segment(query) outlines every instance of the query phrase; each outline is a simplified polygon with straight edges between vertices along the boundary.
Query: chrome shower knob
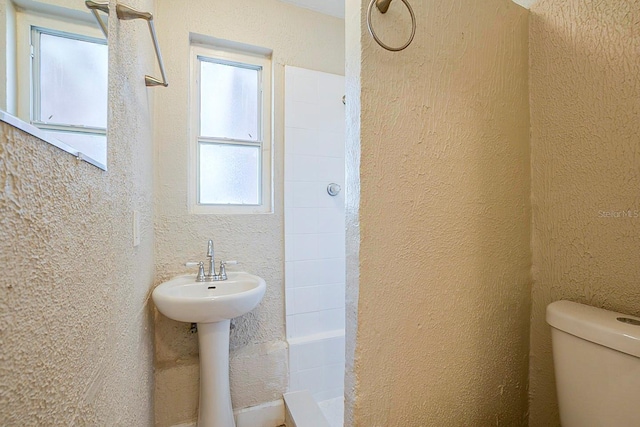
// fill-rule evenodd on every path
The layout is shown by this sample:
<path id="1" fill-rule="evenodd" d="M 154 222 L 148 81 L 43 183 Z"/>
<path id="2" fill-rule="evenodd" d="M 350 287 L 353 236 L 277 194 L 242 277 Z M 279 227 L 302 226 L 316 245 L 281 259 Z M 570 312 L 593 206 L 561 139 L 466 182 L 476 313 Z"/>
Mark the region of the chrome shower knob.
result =
<path id="1" fill-rule="evenodd" d="M 331 196 L 336 196 L 340 193 L 341 189 L 341 187 L 339 184 L 335 183 L 330 183 L 327 187 L 327 193 Z"/>

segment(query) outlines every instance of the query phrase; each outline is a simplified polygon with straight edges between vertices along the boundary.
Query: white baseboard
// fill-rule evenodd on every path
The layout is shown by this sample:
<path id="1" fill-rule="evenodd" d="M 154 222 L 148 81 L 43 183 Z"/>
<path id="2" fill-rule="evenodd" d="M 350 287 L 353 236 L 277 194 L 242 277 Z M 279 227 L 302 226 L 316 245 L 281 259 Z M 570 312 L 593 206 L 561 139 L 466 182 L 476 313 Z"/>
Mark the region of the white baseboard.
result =
<path id="1" fill-rule="evenodd" d="M 274 401 L 255 406 L 234 411 L 236 427 L 277 427 L 285 424 L 285 408 L 283 399 Z M 196 422 L 175 425 L 172 427 L 196 427 Z"/>

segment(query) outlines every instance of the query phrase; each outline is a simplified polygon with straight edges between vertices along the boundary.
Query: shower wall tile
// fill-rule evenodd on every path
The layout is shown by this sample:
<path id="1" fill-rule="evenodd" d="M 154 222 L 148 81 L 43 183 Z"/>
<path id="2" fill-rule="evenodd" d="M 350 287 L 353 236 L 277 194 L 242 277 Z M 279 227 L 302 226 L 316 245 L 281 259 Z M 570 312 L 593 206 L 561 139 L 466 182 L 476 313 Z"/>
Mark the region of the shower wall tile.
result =
<path id="1" fill-rule="evenodd" d="M 321 280 L 322 269 L 323 265 L 321 260 L 296 261 L 292 263 L 293 276 L 292 279 L 292 287 L 312 286 L 317 285 L 322 283 Z"/>
<path id="2" fill-rule="evenodd" d="M 292 234 L 314 234 L 318 233 L 319 219 L 319 208 L 292 208 L 293 227 Z"/>
<path id="3" fill-rule="evenodd" d="M 285 309 L 287 313 L 291 312 L 292 314 L 295 310 L 295 293 L 291 292 L 285 292 Z"/>
<path id="4" fill-rule="evenodd" d="M 293 246 L 290 261 L 309 260 L 319 258 L 319 247 L 318 240 L 320 235 L 316 234 L 291 234 L 291 243 Z"/>
<path id="5" fill-rule="evenodd" d="M 345 149 L 344 138 L 340 132 L 334 132 L 326 130 L 320 130 L 318 133 L 318 144 L 321 149 L 317 154 L 329 157 L 333 157 L 344 158 L 345 154 Z"/>
<path id="6" fill-rule="evenodd" d="M 320 283 L 331 284 L 345 284 L 345 279 L 344 274 L 346 266 L 345 263 L 345 257 L 340 257 L 342 258 L 326 259 L 319 260 L 320 268 L 321 272 L 319 277 Z"/>
<path id="7" fill-rule="evenodd" d="M 305 181 L 296 181 L 292 181 L 293 193 L 293 207 L 318 207 L 320 195 L 318 191 L 318 183 Z"/>
<path id="8" fill-rule="evenodd" d="M 337 183 L 344 189 L 345 167 L 344 105 L 342 99 L 344 92 L 344 77 L 291 67 L 285 67 L 285 183 L 284 187 L 285 227 L 285 266 L 286 324 L 287 338 L 290 343 L 290 391 L 308 389 L 316 398 L 329 399 L 343 394 L 344 368 L 345 282 L 345 234 L 344 191 L 334 198 L 327 193 L 328 184 Z"/>
<path id="9" fill-rule="evenodd" d="M 344 336 L 339 336 L 299 343 L 290 346 L 290 366 L 292 370 L 290 385 L 290 391 L 309 390 L 318 401 L 329 399 L 343 395 L 344 371 Z"/>
<path id="10" fill-rule="evenodd" d="M 345 233 L 324 233 L 322 234 L 318 234 L 318 258 L 338 258 L 344 256 L 345 240 Z"/>
<path id="11" fill-rule="evenodd" d="M 294 338 L 295 331 L 295 319 L 293 315 L 287 315 L 286 318 L 286 336 L 288 340 Z M 290 296 L 289 295 L 285 295 L 285 299 Z"/>
<path id="12" fill-rule="evenodd" d="M 320 168 L 320 157 L 316 155 L 301 155 L 293 154 L 293 166 L 294 170 L 293 177 L 293 181 L 298 182 L 314 182 L 321 179 Z M 322 177 L 323 180 L 327 178 Z"/>
<path id="13" fill-rule="evenodd" d="M 318 220 L 317 227 L 317 231 L 320 233 L 330 233 L 336 230 L 345 230 L 345 217 L 340 210 L 329 208 L 317 208 L 317 216 Z"/>
<path id="14" fill-rule="evenodd" d="M 292 90 L 293 101 L 298 102 L 302 102 L 314 104 L 318 103 L 318 99 L 319 79 L 314 76 L 296 75 L 293 79 L 293 92 Z"/>
<path id="15" fill-rule="evenodd" d="M 285 180 L 284 189 L 284 199 L 285 209 L 294 207 L 293 206 L 293 182 L 289 180 L 289 181 Z"/>
<path id="16" fill-rule="evenodd" d="M 315 130 L 294 128 L 285 128 L 285 138 L 292 148 L 291 154 L 298 155 L 317 156 L 322 154 L 320 150 L 320 144 L 321 134 Z"/>
<path id="17" fill-rule="evenodd" d="M 300 313 L 292 315 L 294 319 L 295 325 L 294 331 L 295 337 L 305 337 L 320 334 L 332 333 L 336 331 L 340 331 L 344 329 L 345 324 L 344 319 L 345 311 L 343 307 L 336 309 L 329 309 L 304 313 Z"/>
<path id="18" fill-rule="evenodd" d="M 293 301 L 292 312 L 296 314 L 327 310 L 338 308 L 343 308 L 345 304 L 344 291 L 344 284 L 326 285 L 306 287 L 296 288 L 292 292 L 294 296 Z"/>
<path id="19" fill-rule="evenodd" d="M 344 381 L 344 363 L 327 366 L 323 366 L 307 370 L 301 370 L 292 375 L 291 387 L 291 391 L 296 391 L 309 390 L 317 401 L 321 401 L 341 396 L 344 391 L 343 385 Z"/>

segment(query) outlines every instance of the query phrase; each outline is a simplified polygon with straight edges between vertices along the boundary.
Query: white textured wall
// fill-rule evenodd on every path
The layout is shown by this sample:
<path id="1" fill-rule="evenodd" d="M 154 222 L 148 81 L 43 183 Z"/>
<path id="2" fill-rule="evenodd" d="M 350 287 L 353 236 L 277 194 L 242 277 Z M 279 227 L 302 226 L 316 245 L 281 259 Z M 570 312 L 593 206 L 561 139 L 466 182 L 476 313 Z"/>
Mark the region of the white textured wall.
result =
<path id="1" fill-rule="evenodd" d="M 170 86 L 157 93 L 156 102 L 156 228 L 157 284 L 185 271 L 183 264 L 186 260 L 205 259 L 207 238 L 215 239 L 218 259 L 235 259 L 241 262 L 236 268 L 254 273 L 267 279 L 267 291 L 262 303 L 251 313 L 235 321 L 231 337 L 231 387 L 234 406 L 240 408 L 281 398 L 288 385 L 287 352 L 285 338 L 283 191 L 284 83 L 284 64 L 338 74 L 342 74 L 344 66 L 344 24 L 342 20 L 273 0 L 204 1 L 200 0 L 185 2 L 159 0 L 156 21 Z M 187 210 L 188 145 L 189 31 L 200 34 L 273 49 L 274 107 L 274 165 L 275 213 L 258 215 L 190 215 Z M 189 325 L 172 321 L 156 313 L 156 424 L 163 427 L 196 418 L 198 377 L 197 336 L 188 333 Z"/>
<path id="2" fill-rule="evenodd" d="M 454 0 L 443 2 L 413 2 L 419 27 L 413 44 L 405 52 L 389 53 L 373 43 L 362 21 L 367 5 L 347 4 L 347 49 L 350 55 L 359 43 L 351 32 L 361 32 L 361 67 L 347 61 L 347 103 L 359 82 L 361 111 L 348 107 L 348 180 L 360 153 L 360 193 L 358 217 L 352 202 L 357 201 L 357 186 L 350 183 L 347 207 L 349 227 L 359 226 L 360 241 L 352 241 L 358 231 L 348 231 L 348 270 L 359 247 L 359 287 L 355 273 L 348 273 L 348 305 L 357 312 L 357 330 L 348 326 L 348 342 L 355 339 L 355 349 L 347 349 L 350 373 L 347 379 L 347 426 L 445 426 L 526 425 L 527 404 L 527 367 L 530 293 L 529 208 L 529 173 L 527 57 L 528 23 L 527 11 L 507 0 Z M 374 26 L 389 44 L 401 44 L 410 29 L 403 2 L 394 2 L 385 17 L 376 16 Z"/>
<path id="3" fill-rule="evenodd" d="M 4 266 L 0 284 L 0 419 L 3 425 L 145 426 L 153 424 L 153 361 L 151 312 L 147 299 L 154 275 L 152 153 L 149 92 L 144 85 L 143 76 L 153 65 L 153 51 L 146 28 L 141 23 L 123 22 L 110 19 L 109 128 L 109 172 L 104 172 L 5 124 L 0 123 L 0 240 L 0 265 Z M 142 244 L 132 248 L 132 209 L 140 210 L 142 222 Z M 133 1 L 133 6 L 150 10 L 153 1 Z"/>
<path id="4" fill-rule="evenodd" d="M 556 300 L 565 299 L 636 315 L 640 314 L 640 127 L 640 0 L 609 0 L 598 2 L 579 0 L 558 1 L 540 0 L 531 10 L 530 41 L 531 144 L 533 225 L 532 234 L 533 266 L 530 373 L 530 426 L 535 427 L 559 426 L 549 327 L 545 321 L 545 306 Z M 632 217 L 624 217 L 622 212 L 631 210 Z"/>

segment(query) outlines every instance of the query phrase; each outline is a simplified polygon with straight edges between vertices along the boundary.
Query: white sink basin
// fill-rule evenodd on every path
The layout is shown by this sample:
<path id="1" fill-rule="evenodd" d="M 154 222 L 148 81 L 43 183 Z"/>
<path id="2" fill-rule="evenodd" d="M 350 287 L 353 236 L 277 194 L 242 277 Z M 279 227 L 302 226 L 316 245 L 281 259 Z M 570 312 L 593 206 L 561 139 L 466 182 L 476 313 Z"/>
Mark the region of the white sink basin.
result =
<path id="1" fill-rule="evenodd" d="M 213 323 L 231 319 L 246 314 L 258 305 L 264 295 L 266 288 L 265 280 L 257 276 L 242 272 L 227 272 L 228 279 L 223 281 L 209 282 L 195 282 L 196 275 L 179 276 L 156 287 L 153 292 L 152 297 L 156 306 L 161 313 L 174 320 L 193 323 Z"/>
<path id="2" fill-rule="evenodd" d="M 228 280 L 209 282 L 196 282 L 196 275 L 179 276 L 156 287 L 151 295 L 159 312 L 174 320 L 198 324 L 198 332 L 200 371 L 200 391 L 198 417 L 198 427 L 235 427 L 229 380 L 229 343 L 230 319 L 246 314 L 258 305 L 265 294 L 266 282 L 260 277 L 243 272 L 227 272 Z"/>

